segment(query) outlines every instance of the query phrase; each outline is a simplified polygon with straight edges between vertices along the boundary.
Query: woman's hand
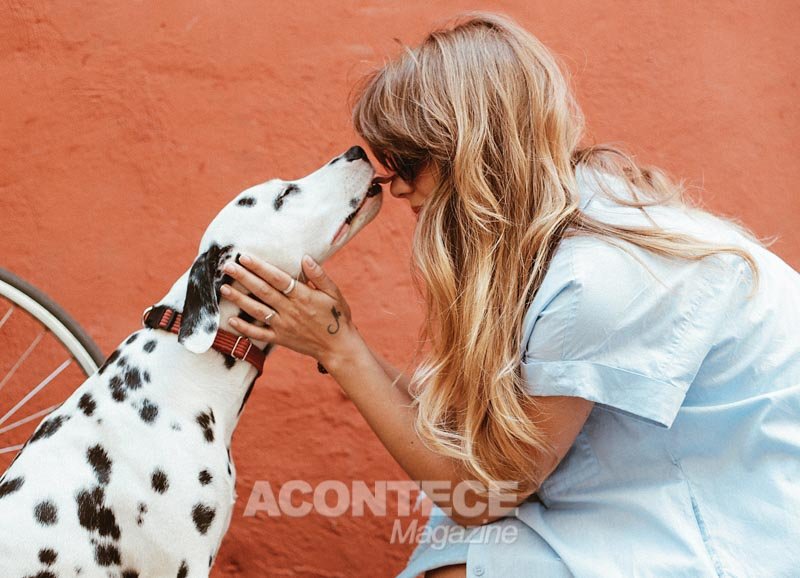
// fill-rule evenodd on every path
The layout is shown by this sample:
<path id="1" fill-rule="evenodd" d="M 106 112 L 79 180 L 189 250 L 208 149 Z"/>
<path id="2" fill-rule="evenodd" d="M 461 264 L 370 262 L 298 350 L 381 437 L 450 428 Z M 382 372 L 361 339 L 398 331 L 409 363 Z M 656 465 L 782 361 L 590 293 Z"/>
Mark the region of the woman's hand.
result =
<path id="1" fill-rule="evenodd" d="M 292 278 L 284 271 L 259 259 L 242 255 L 239 260 L 240 264 L 228 263 L 223 270 L 253 293 L 263 304 L 229 285 L 222 285 L 221 290 L 222 295 L 261 322 L 271 313 L 267 327 L 260 327 L 236 317 L 228 320 L 234 328 L 250 338 L 283 346 L 313 357 L 322 363 L 345 348 L 356 331 L 352 323 L 349 306 L 337 287 L 320 266 L 307 256 L 303 259 L 302 266 L 308 285 L 298 281 L 292 291 L 286 295 L 281 292 L 290 286 Z"/>

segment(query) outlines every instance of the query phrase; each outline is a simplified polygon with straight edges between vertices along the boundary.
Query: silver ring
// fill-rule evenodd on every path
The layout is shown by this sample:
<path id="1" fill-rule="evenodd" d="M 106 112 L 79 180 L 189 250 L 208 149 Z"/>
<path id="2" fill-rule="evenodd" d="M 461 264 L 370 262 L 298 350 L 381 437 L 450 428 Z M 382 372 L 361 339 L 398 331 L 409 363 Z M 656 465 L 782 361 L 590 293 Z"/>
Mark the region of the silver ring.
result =
<path id="1" fill-rule="evenodd" d="M 290 283 L 288 287 L 281 292 L 285 295 L 287 295 L 293 291 L 296 285 L 297 281 L 295 278 L 292 278 Z"/>
<path id="2" fill-rule="evenodd" d="M 275 311 L 271 311 L 264 317 L 264 321 L 267 325 L 269 324 L 269 320 L 275 315 Z"/>

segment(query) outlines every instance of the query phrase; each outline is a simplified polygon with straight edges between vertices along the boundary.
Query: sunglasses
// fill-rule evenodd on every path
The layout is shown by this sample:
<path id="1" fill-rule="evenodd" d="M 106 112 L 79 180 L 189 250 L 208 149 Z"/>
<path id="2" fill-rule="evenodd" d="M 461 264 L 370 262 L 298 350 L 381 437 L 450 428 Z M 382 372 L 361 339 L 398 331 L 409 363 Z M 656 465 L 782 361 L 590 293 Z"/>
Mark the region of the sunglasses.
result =
<path id="1" fill-rule="evenodd" d="M 410 183 L 414 181 L 421 171 L 425 164 L 425 159 L 411 159 L 391 155 L 386 158 L 385 166 L 394 172 L 403 180 Z"/>

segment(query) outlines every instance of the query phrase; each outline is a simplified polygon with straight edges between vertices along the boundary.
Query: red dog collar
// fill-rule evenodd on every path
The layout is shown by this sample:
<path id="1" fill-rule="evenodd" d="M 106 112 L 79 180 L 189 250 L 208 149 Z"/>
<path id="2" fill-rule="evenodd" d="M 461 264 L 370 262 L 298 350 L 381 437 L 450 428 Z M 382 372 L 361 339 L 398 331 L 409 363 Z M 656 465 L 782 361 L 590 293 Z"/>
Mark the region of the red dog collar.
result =
<path id="1" fill-rule="evenodd" d="M 216 334 L 214 341 L 211 347 L 215 350 L 239 360 L 245 360 L 254 366 L 258 371 L 257 377 L 262 374 L 266 354 L 256 346 L 246 336 L 238 336 L 232 333 L 219 329 Z M 144 310 L 142 318 L 143 326 L 155 329 L 162 329 L 178 335 L 180 329 L 182 314 L 176 310 L 165 306 L 151 306 Z"/>

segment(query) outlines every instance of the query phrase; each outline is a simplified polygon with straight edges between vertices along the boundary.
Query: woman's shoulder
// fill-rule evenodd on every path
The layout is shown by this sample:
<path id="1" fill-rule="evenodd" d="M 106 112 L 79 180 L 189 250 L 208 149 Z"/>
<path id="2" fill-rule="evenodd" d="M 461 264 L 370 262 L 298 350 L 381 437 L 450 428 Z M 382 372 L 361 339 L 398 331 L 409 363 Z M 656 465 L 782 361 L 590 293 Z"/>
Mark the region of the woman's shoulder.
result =
<path id="1" fill-rule="evenodd" d="M 667 427 L 672 423 L 691 381 L 716 339 L 715 329 L 724 314 L 719 285 L 712 270 L 698 262 L 669 260 L 619 242 L 596 237 L 582 236 L 563 239 L 545 277 L 525 316 L 522 334 L 522 371 L 533 395 L 575 395 Z"/>
<path id="2" fill-rule="evenodd" d="M 675 274 L 676 264 L 667 259 L 657 257 L 626 241 L 589 235 L 577 235 L 563 238 L 555 251 L 541 285 L 530 305 L 535 315 L 557 306 L 567 306 L 577 313 L 581 310 L 588 310 L 595 318 L 603 312 L 612 313 L 620 311 L 644 291 L 656 292 L 668 276 Z"/>
<path id="3" fill-rule="evenodd" d="M 529 320 L 534 320 L 546 309 L 557 305 L 570 307 L 576 319 L 591 322 L 603 321 L 603 316 L 623 315 L 632 304 L 644 296 L 651 301 L 688 299 L 712 284 L 735 282 L 748 268 L 740 256 L 724 252 L 698 261 L 660 254 L 617 237 L 585 233 L 570 230 L 558 245 L 539 290 L 530 305 Z M 619 177 L 580 165 L 576 172 L 581 197 L 579 204 L 581 212 L 596 220 L 610 225 L 640 229 L 652 228 L 684 235 L 700 240 L 751 249 L 756 247 L 728 223 L 710 214 L 682 205 L 654 205 L 644 209 L 620 204 L 617 199 L 633 200 Z"/>
<path id="4" fill-rule="evenodd" d="M 662 256 L 622 240 L 585 235 L 562 238 L 539 289 L 530 304 L 523 321 L 523 343 L 527 344 L 528 351 L 552 360 L 582 358 L 600 348 L 612 348 L 619 354 L 641 340 L 648 340 L 661 351 L 667 351 L 677 343 L 687 328 L 700 323 L 699 319 L 713 315 L 730 300 L 725 297 L 733 291 L 737 298 L 747 284 L 738 278 L 746 267 L 731 266 L 732 256 L 712 256 L 698 261 Z"/>

